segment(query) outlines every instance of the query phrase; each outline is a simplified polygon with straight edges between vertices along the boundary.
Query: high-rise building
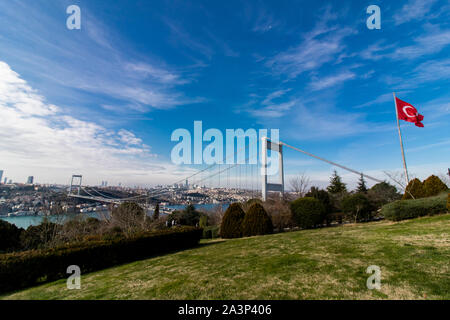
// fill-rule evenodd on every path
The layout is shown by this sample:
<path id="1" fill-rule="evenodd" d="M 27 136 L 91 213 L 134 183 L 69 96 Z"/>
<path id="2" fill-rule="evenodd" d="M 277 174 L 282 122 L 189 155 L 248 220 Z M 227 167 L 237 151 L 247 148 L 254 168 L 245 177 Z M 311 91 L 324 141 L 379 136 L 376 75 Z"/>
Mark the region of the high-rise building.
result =
<path id="1" fill-rule="evenodd" d="M 34 178 L 33 176 L 29 176 L 27 179 L 27 184 L 33 184 Z"/>
<path id="2" fill-rule="evenodd" d="M 5 177 L 4 180 L 4 184 L 8 183 L 7 182 L 7 177 Z"/>
<path id="3" fill-rule="evenodd" d="M 2 179 L 2 178 L 4 171 L 2 170 L 0 170 L 0 184 Z"/>

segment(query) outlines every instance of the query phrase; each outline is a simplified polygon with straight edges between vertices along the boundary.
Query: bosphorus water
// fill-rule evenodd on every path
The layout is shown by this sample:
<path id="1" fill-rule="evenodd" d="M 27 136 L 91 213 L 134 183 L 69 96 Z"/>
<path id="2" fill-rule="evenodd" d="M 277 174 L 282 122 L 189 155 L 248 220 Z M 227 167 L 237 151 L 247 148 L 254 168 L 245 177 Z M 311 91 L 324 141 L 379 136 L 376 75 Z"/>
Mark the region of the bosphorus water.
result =
<path id="1" fill-rule="evenodd" d="M 15 216 L 7 217 L 1 216 L 0 219 L 8 222 L 17 226 L 17 227 L 26 229 L 30 226 L 35 226 L 40 224 L 43 220 L 45 216 L 32 215 L 27 216 Z M 90 217 L 100 219 L 100 220 L 104 219 L 105 215 L 107 216 L 110 214 L 107 212 L 98 213 L 94 212 L 87 212 L 89 213 L 77 214 L 69 214 L 54 216 L 47 216 L 50 222 L 61 223 L 80 216 L 86 218 Z M 199 210 L 212 210 L 218 206 L 222 206 L 222 210 L 226 210 L 229 204 L 196 204 L 195 207 Z M 164 207 L 175 210 L 180 210 L 184 209 L 187 205 L 168 205 Z"/>

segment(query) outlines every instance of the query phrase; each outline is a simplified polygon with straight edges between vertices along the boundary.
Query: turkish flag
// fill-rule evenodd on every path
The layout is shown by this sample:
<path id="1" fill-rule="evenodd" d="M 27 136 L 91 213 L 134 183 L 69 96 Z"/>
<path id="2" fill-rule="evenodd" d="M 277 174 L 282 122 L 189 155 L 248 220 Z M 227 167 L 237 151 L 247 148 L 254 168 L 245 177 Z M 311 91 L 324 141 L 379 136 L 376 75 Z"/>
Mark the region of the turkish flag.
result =
<path id="1" fill-rule="evenodd" d="M 416 108 L 414 107 L 410 104 L 406 102 L 401 100 L 396 97 L 396 102 L 398 119 L 403 120 L 409 122 L 415 123 L 416 126 L 420 127 L 424 127 L 424 126 L 421 122 L 424 118 L 424 116 L 419 114 Z"/>

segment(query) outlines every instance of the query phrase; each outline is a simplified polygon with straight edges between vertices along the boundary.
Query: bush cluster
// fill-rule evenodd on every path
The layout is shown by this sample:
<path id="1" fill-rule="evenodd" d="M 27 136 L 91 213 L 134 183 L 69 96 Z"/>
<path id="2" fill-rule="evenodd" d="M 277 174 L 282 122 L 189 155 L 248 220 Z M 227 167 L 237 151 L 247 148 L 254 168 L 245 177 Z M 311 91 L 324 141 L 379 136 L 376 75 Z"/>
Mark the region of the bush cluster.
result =
<path id="1" fill-rule="evenodd" d="M 14 250 L 20 248 L 21 244 L 20 243 L 20 237 L 23 229 L 20 229 L 14 225 L 2 220 L 0 220 L 0 252 L 5 251 L 9 251 Z"/>
<path id="2" fill-rule="evenodd" d="M 238 238 L 244 236 L 249 236 L 269 234 L 273 232 L 273 224 L 271 218 L 267 213 L 260 201 L 252 201 L 248 208 L 247 212 L 244 211 L 239 203 L 232 203 L 227 209 L 222 220 L 220 230 L 220 236 L 223 238 Z"/>
<path id="3" fill-rule="evenodd" d="M 291 203 L 291 211 L 294 219 L 299 227 L 304 228 L 311 228 L 316 226 L 321 223 L 325 212 L 325 207 L 320 201 L 315 198 L 311 197 L 304 197 L 296 200 Z"/>
<path id="4" fill-rule="evenodd" d="M 409 182 L 405 190 L 405 192 L 402 198 L 402 200 L 414 199 L 418 199 L 423 197 L 425 196 L 425 192 L 423 186 L 423 184 L 419 179 L 415 178 Z"/>
<path id="5" fill-rule="evenodd" d="M 292 218 L 290 207 L 290 202 L 284 199 L 278 197 L 274 197 L 276 198 L 266 200 L 263 205 L 267 213 L 269 213 L 271 218 L 274 230 L 281 232 L 285 229 L 290 228 L 288 229 L 295 227 L 295 223 Z"/>
<path id="6" fill-rule="evenodd" d="M 446 212 L 446 194 L 442 194 L 442 195 L 420 199 L 410 200 L 400 200 L 384 205 L 381 210 L 381 214 L 387 219 L 397 221 L 408 219 L 415 218 L 428 215 L 433 215 Z"/>
<path id="7" fill-rule="evenodd" d="M 448 189 L 447 185 L 438 177 L 434 175 L 432 175 L 422 182 L 416 178 L 410 181 L 405 190 L 402 200 L 417 199 L 427 197 L 435 196 Z"/>
<path id="8" fill-rule="evenodd" d="M 245 214 L 241 207 L 239 203 L 232 203 L 227 209 L 223 217 L 221 224 L 220 230 L 220 234 L 222 238 L 237 238 L 242 237 L 242 221 L 244 220 Z"/>
<path id="9" fill-rule="evenodd" d="M 360 193 L 356 193 L 345 197 L 342 202 L 342 208 L 343 212 L 347 214 L 350 219 L 354 222 L 368 221 L 371 217 L 371 214 L 374 208 L 373 207 L 369 200 L 365 195 Z"/>
<path id="10" fill-rule="evenodd" d="M 424 191 L 426 197 L 435 196 L 439 194 L 444 191 L 447 191 L 448 189 L 447 185 L 446 185 L 442 182 L 440 178 L 434 175 L 432 175 L 426 179 L 423 183 L 423 187 Z"/>
<path id="11" fill-rule="evenodd" d="M 211 239 L 218 238 L 219 234 L 219 226 L 208 226 L 203 228 L 203 234 L 202 238 L 205 239 Z"/>
<path id="12" fill-rule="evenodd" d="M 311 187 L 310 191 L 304 196 L 308 197 L 312 197 L 320 201 L 323 205 L 325 210 L 324 210 L 322 218 L 321 216 L 321 221 L 322 223 L 325 219 L 328 225 L 332 221 L 332 216 L 331 215 L 334 209 L 332 201 L 332 199 L 329 194 L 326 190 L 321 190 L 316 187 Z"/>
<path id="13" fill-rule="evenodd" d="M 194 205 L 190 204 L 189 203 L 184 210 L 178 211 L 178 210 L 169 215 L 168 220 L 170 226 L 174 220 L 176 222 L 175 223 L 179 225 L 192 226 L 198 226 L 200 222 L 200 219 L 205 215 L 201 212 L 197 211 Z"/>
<path id="14" fill-rule="evenodd" d="M 109 240 L 98 240 L 57 247 L 52 249 L 32 250 L 0 255 L 0 292 L 4 293 L 34 285 L 42 281 L 51 281 L 67 277 L 67 268 L 71 265 L 78 265 L 83 273 L 91 272 L 123 263 L 146 258 L 151 256 L 176 250 L 184 249 L 197 245 L 202 235 L 202 229 L 190 227 L 181 227 L 168 230 L 149 233 L 144 233 L 128 238 L 122 237 Z"/>
<path id="15" fill-rule="evenodd" d="M 450 213 L 450 193 L 448 193 L 447 196 L 447 202 L 446 207 L 448 212 L 449 211 Z"/>
<path id="16" fill-rule="evenodd" d="M 242 223 L 242 232 L 243 236 L 251 236 L 268 234 L 273 233 L 273 225 L 271 219 L 262 205 L 256 202 L 250 206 L 250 207 L 246 213 L 244 219 Z"/>

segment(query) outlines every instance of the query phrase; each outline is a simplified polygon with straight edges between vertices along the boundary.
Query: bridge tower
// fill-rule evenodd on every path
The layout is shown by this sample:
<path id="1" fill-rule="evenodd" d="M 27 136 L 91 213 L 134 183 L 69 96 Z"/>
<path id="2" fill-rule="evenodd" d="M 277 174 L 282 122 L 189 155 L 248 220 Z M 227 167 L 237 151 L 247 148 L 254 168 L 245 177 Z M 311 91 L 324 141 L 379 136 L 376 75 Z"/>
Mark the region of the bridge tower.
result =
<path id="1" fill-rule="evenodd" d="M 263 177 L 262 182 L 262 200 L 266 201 L 269 190 L 270 191 L 280 192 L 280 195 L 283 195 L 284 191 L 284 179 L 283 156 L 283 152 L 282 145 L 279 141 L 278 143 L 270 141 L 267 137 L 261 137 L 262 147 L 262 169 L 261 167 Z M 270 175 L 274 175 L 278 172 L 279 178 L 279 183 L 268 183 L 268 170 L 267 157 L 268 149 L 279 153 L 279 157 L 278 166 L 277 170 L 271 169 Z M 272 168 L 275 164 L 271 164 Z"/>
<path id="2" fill-rule="evenodd" d="M 77 191 L 77 195 L 80 195 L 80 191 L 82 182 L 82 175 L 72 175 L 70 187 L 69 192 L 69 194 L 72 194 L 72 191 L 73 187 L 76 187 Z M 74 184 L 74 180 L 79 183 L 75 184 Z"/>

